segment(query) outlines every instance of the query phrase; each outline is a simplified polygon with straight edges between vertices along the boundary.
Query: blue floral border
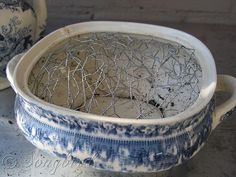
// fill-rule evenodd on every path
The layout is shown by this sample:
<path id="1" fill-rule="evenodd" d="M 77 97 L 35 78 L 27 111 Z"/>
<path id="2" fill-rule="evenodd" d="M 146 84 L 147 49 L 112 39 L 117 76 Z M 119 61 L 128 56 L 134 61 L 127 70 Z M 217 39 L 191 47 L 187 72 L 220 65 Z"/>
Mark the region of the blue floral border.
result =
<path id="1" fill-rule="evenodd" d="M 19 96 L 17 96 L 16 100 L 16 107 L 22 106 L 26 111 L 32 115 L 35 114 L 40 115 L 39 121 L 46 121 L 53 125 L 58 126 L 69 131 L 87 134 L 88 135 L 103 135 L 107 136 L 111 135 L 119 137 L 130 137 L 147 138 L 164 136 L 172 134 L 177 134 L 180 132 L 185 131 L 186 128 L 192 128 L 200 123 L 204 117 L 208 112 L 212 112 L 214 109 L 214 100 L 211 100 L 209 104 L 205 108 L 195 115 L 189 118 L 184 121 L 166 125 L 148 125 L 150 126 L 136 125 L 129 124 L 127 125 L 123 125 L 115 123 L 88 120 L 81 118 L 78 113 L 78 117 L 67 115 L 61 115 L 49 110 L 45 110 L 42 108 L 32 103 L 30 103 L 23 99 Z"/>
<path id="2" fill-rule="evenodd" d="M 78 132 L 63 131 L 62 129 L 53 127 L 43 123 L 39 120 L 32 117 L 30 113 L 25 109 L 24 104 L 28 103 L 19 96 L 17 96 L 15 107 L 15 111 L 18 123 L 23 131 L 28 140 L 38 147 L 59 157 L 68 158 L 80 164 L 100 169 L 116 171 L 134 172 L 141 171 L 156 171 L 168 169 L 176 165 L 180 164 L 189 159 L 199 150 L 207 139 L 211 131 L 212 121 L 213 101 L 200 113 L 194 116 L 194 118 L 203 116 L 203 119 L 198 119 L 197 125 L 192 128 L 181 133 L 159 139 L 160 133 L 158 133 L 157 139 L 139 139 L 133 140 L 132 137 L 143 136 L 150 137 L 150 133 L 143 132 L 142 126 L 134 127 L 135 131 L 128 131 L 131 132 L 136 132 L 139 134 L 137 135 L 129 133 L 130 139 L 122 139 L 110 138 L 109 134 L 116 135 L 112 130 L 114 128 L 107 130 L 108 134 L 106 136 L 96 137 L 91 134 L 89 134 L 95 130 L 87 127 L 93 126 L 100 127 L 102 132 L 105 133 L 102 124 L 97 125 L 93 122 L 89 121 L 82 129 L 87 130 L 88 135 L 81 134 L 79 128 Z M 58 115 L 50 111 L 50 114 L 45 110 L 35 105 L 30 103 L 30 110 L 37 110 L 36 113 L 45 113 L 41 116 L 44 120 L 46 115 L 50 115 L 51 120 L 53 116 L 57 116 L 57 120 L 60 119 L 69 123 L 74 123 L 74 121 L 71 122 L 70 117 L 66 116 Z M 166 135 L 172 133 L 174 133 L 169 130 L 164 133 Z M 125 128 L 132 129 L 131 125 L 122 127 Z M 187 125 L 191 126 L 191 121 Z M 123 134 L 127 137 L 127 132 Z M 152 137 L 154 137 L 155 133 L 152 133 Z M 187 126 L 181 125 L 182 128 Z M 64 126 L 69 124 L 61 124 Z M 142 128 L 139 131 L 138 128 Z M 73 128 L 77 127 L 71 126 Z"/>

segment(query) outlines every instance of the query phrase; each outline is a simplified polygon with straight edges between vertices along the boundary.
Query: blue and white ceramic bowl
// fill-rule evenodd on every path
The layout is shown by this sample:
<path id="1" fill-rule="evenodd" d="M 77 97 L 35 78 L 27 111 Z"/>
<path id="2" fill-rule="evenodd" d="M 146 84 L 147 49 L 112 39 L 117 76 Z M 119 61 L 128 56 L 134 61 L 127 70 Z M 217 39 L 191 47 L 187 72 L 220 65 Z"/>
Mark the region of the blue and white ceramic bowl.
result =
<path id="1" fill-rule="evenodd" d="M 98 169 L 127 172 L 151 172 L 167 170 L 188 160 L 200 150 L 215 127 L 232 112 L 236 104 L 236 79 L 230 76 L 222 75 L 217 76 L 213 58 L 207 47 L 194 37 L 181 31 L 159 26 L 122 22 L 88 22 L 73 25 L 60 29 L 50 34 L 35 45 L 25 54 L 17 56 L 8 64 L 7 73 L 8 78 L 17 95 L 15 103 L 15 113 L 18 124 L 27 139 L 37 147 L 59 157 L 70 159 L 77 163 Z M 232 96 L 220 106 L 215 107 L 214 96 L 216 89 L 229 92 Z"/>

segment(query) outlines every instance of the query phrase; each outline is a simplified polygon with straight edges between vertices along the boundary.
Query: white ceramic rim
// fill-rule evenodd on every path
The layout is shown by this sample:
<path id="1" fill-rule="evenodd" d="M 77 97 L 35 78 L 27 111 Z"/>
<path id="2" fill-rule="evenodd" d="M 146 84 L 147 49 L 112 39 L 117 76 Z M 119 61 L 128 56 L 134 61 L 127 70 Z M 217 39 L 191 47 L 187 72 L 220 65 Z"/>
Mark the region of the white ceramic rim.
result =
<path id="1" fill-rule="evenodd" d="M 216 69 L 214 60 L 212 55 L 208 48 L 199 40 L 191 35 L 181 31 L 166 27 L 155 25 L 127 22 L 97 21 L 95 22 L 87 22 L 79 23 L 61 28 L 51 33 L 37 43 L 29 50 L 24 54 L 14 70 L 13 81 L 16 92 L 26 100 L 39 106 L 44 109 L 49 110 L 62 115 L 78 117 L 88 120 L 107 122 L 122 124 L 148 125 L 163 124 L 167 124 L 179 122 L 192 117 L 205 107 L 211 99 L 214 93 L 216 86 Z M 32 69 L 35 64 L 45 51 L 59 42 L 65 39 L 80 34 L 89 33 L 92 32 L 119 32 L 135 34 L 149 35 L 176 42 L 181 44 L 187 47 L 195 49 L 195 54 L 201 67 L 203 76 L 202 78 L 200 94 L 194 104 L 179 114 L 161 119 L 136 119 L 120 118 L 104 116 L 72 110 L 71 109 L 55 105 L 44 101 L 32 94 L 28 87 L 28 77 Z"/>

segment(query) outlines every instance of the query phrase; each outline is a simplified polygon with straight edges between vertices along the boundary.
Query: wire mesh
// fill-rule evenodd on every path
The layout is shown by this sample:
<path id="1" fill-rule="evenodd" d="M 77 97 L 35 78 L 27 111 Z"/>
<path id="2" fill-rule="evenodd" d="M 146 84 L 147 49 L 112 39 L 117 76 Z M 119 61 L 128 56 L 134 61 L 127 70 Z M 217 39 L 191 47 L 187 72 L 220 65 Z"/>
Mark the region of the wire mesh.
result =
<path id="1" fill-rule="evenodd" d="M 163 118 L 175 115 L 183 111 L 194 103 L 199 94 L 202 75 L 202 71 L 200 65 L 198 64 L 194 49 L 187 48 L 180 44 L 151 36 L 143 35 L 120 33 L 100 32 L 98 33 L 89 33 L 75 36 L 64 41 L 49 49 L 39 60 L 32 69 L 28 82 L 31 92 L 38 97 L 50 103 L 79 111 L 107 116 L 129 118 Z"/>

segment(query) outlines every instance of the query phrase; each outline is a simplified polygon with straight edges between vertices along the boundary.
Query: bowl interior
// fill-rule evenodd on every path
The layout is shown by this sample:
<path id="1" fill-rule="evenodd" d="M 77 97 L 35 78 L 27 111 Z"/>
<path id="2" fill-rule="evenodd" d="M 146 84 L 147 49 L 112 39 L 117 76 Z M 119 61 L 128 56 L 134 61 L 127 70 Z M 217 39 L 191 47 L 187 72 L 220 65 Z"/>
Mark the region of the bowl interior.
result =
<path id="1" fill-rule="evenodd" d="M 178 43 L 155 37 L 146 35 L 124 33 L 102 32 L 96 32 L 77 35 L 69 38 L 49 48 L 41 57 L 31 70 L 28 81 L 28 85 L 31 92 L 41 99 L 52 104 L 84 112 L 114 117 L 146 119 L 165 118 L 181 113 L 195 103 L 200 93 L 202 76 L 202 70 L 195 55 L 194 49 L 188 48 Z"/>

